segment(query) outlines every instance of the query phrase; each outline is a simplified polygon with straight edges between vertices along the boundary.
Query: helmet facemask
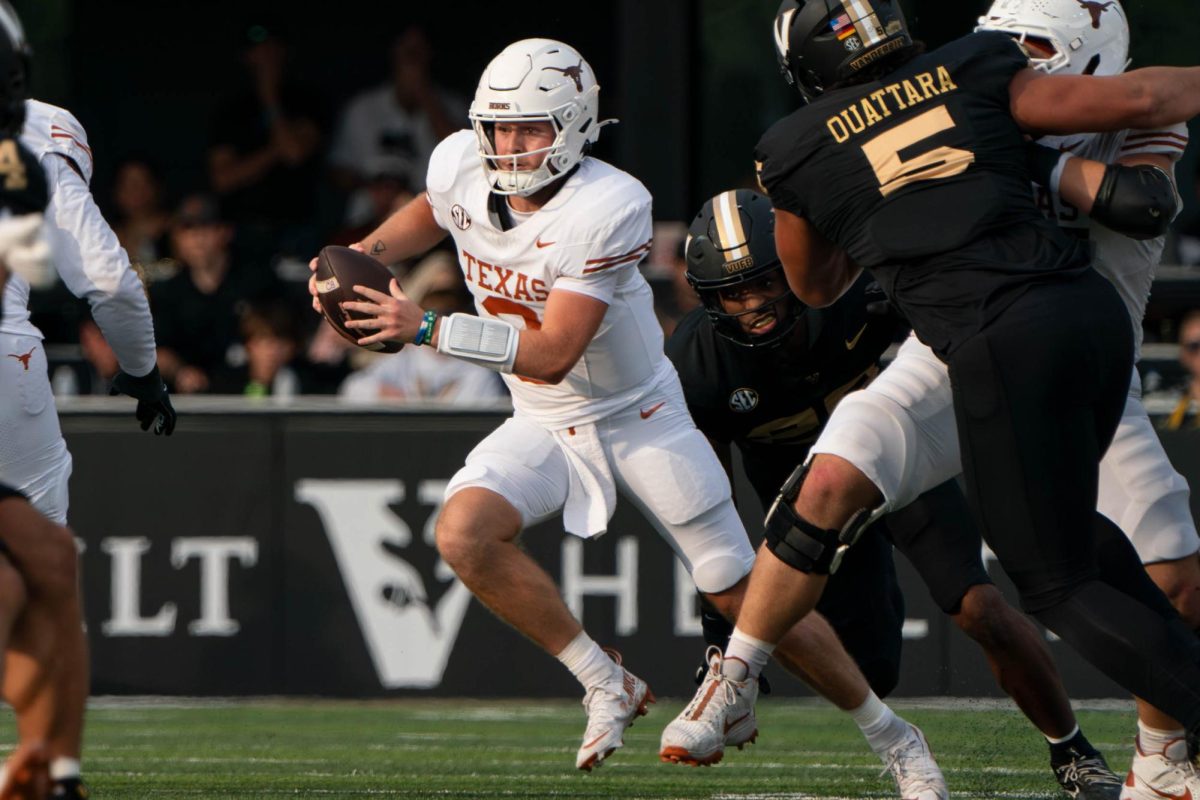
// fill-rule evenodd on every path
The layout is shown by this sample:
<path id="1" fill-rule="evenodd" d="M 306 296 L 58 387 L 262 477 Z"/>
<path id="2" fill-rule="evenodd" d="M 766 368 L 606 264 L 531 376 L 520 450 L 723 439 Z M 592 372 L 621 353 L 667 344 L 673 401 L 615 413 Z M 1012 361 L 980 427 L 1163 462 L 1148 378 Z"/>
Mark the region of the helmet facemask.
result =
<path id="1" fill-rule="evenodd" d="M 716 332 L 724 338 L 738 345 L 748 347 L 772 347 L 781 344 L 795 327 L 806 308 L 790 290 L 783 273 L 782 267 L 777 261 L 775 265 L 756 270 L 750 275 L 725 283 L 718 287 L 703 287 L 689 275 L 689 281 L 697 293 Z M 732 293 L 770 277 L 774 277 L 781 290 L 758 305 L 735 312 L 726 311 L 722 297 L 723 293 Z M 774 325 L 764 333 L 757 334 L 743 326 L 743 320 L 755 323 L 757 317 L 774 316 Z"/>
<path id="2" fill-rule="evenodd" d="M 996 0 L 986 14 L 979 18 L 975 31 L 996 31 L 1012 36 L 1030 58 L 1030 66 L 1046 73 L 1064 73 L 1080 75 L 1117 75 L 1128 67 L 1129 30 L 1123 9 L 1117 2 L 1109 2 L 1091 9 L 1078 0 Z"/>
<path id="3" fill-rule="evenodd" d="M 479 154 L 493 191 L 498 194 L 528 196 L 568 173 L 584 158 L 602 125 L 586 109 L 595 107 L 600 87 L 592 86 L 576 99 L 544 113 L 515 114 L 507 113 L 490 113 L 472 110 L 470 115 L 479 145 Z M 494 134 L 495 124 L 504 122 L 516 124 L 531 122 L 548 122 L 555 134 L 552 144 L 546 147 L 511 155 L 497 155 Z M 517 162 L 541 155 L 540 165 L 533 169 L 521 169 Z"/>

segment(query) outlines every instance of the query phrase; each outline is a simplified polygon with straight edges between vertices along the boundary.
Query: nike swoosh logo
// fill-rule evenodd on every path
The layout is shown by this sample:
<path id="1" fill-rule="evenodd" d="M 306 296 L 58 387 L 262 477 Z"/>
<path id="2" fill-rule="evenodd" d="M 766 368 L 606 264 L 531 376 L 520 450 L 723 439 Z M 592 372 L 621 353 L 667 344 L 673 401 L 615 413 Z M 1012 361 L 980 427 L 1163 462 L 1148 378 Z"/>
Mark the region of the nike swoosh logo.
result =
<path id="1" fill-rule="evenodd" d="M 749 713 L 743 715 L 736 720 L 732 721 L 726 721 L 724 725 L 724 733 L 728 733 L 731 729 L 749 716 Z"/>
<path id="2" fill-rule="evenodd" d="M 851 339 L 845 341 L 846 349 L 851 351 L 855 348 L 868 326 L 865 324 L 856 335 Z"/>
<path id="3" fill-rule="evenodd" d="M 665 405 L 665 401 L 656 404 L 648 409 L 640 410 L 640 415 L 643 420 L 648 419 L 662 407 Z"/>
<path id="4" fill-rule="evenodd" d="M 535 246 L 539 249 L 554 245 L 557 242 L 541 242 L 540 237 L 535 240 Z"/>

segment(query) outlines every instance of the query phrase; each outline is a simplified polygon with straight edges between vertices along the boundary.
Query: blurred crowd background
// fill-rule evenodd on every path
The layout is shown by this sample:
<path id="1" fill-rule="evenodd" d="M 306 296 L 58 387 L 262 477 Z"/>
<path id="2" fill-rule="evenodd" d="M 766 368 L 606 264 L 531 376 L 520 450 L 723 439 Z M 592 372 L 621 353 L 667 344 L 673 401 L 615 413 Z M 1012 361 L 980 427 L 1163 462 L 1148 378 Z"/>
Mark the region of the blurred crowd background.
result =
<path id="1" fill-rule="evenodd" d="M 375 356 L 340 340 L 310 309 L 306 296 L 307 262 L 323 245 L 355 242 L 423 187 L 426 158 L 441 137 L 468 125 L 466 112 L 482 68 L 509 41 L 536 35 L 565 39 L 582 51 L 599 76 L 603 116 L 619 117 L 594 153 L 641 178 L 655 197 L 656 244 L 643 269 L 653 286 L 665 330 L 697 303 L 683 278 L 680 245 L 688 221 L 705 198 L 720 190 L 753 185 L 752 148 L 760 133 L 797 103 L 779 76 L 769 35 L 776 0 L 619 0 L 598 4 L 567 4 L 528 0 L 517 7 L 486 3 L 420 4 L 259 2 L 14 0 L 35 49 L 33 96 L 71 109 L 87 129 L 96 164 L 93 194 L 148 284 L 160 350 L 160 366 L 175 392 L 265 395 L 334 394 L 363 403 L 436 399 L 471 402 L 504 394 L 500 381 L 413 346 L 394 356 Z M 1187 382 L 1200 365 L 1200 258 L 1200 184 L 1194 143 L 1177 173 L 1186 208 L 1175 225 L 1147 323 L 1147 389 L 1171 392 L 1185 406 L 1178 424 L 1194 421 L 1200 381 Z M 60 286 L 32 298 L 35 321 L 46 334 L 55 391 L 61 396 L 105 393 L 116 362 L 83 305 Z M 1127 0 L 1135 65 L 1200 62 L 1200 19 L 1193 0 Z M 410 296 L 443 313 L 470 307 L 452 249 L 395 268 Z M 933 48 L 970 30 L 988 0 L 909 0 L 904 4 L 915 32 Z"/>

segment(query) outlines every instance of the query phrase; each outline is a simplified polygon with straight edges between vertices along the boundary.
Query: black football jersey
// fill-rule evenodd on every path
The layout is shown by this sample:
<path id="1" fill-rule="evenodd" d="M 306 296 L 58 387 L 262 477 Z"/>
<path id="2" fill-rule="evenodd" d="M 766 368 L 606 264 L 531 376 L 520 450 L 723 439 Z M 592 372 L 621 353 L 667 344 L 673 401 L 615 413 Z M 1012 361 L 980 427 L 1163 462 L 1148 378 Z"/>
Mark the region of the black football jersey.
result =
<path id="1" fill-rule="evenodd" d="M 905 328 L 894 317 L 868 314 L 867 303 L 882 299 L 877 287 L 873 296 L 866 291 L 873 280 L 865 274 L 835 304 L 823 309 L 809 309 L 798 323 L 793 337 L 774 347 L 751 348 L 736 344 L 718 335 L 703 307 L 687 313 L 666 344 L 666 352 L 678 371 L 689 408 L 698 428 L 710 439 L 738 446 L 746 473 L 765 508 L 773 501 L 785 479 L 805 458 L 839 400 L 849 392 L 863 387 L 878 373 L 880 356 Z"/>
<path id="2" fill-rule="evenodd" d="M 756 155 L 761 179 L 775 206 L 809 220 L 824 236 L 846 250 L 857 264 L 870 270 L 925 342 L 945 357 L 961 341 L 981 329 L 1034 282 L 1070 279 L 1088 267 L 1089 253 L 1044 218 L 1031 197 L 1022 133 L 1010 114 L 1008 88 L 1014 75 L 1029 64 L 1026 56 L 1010 36 L 993 32 L 974 33 L 916 58 L 878 81 L 832 91 L 775 124 L 760 141 Z"/>

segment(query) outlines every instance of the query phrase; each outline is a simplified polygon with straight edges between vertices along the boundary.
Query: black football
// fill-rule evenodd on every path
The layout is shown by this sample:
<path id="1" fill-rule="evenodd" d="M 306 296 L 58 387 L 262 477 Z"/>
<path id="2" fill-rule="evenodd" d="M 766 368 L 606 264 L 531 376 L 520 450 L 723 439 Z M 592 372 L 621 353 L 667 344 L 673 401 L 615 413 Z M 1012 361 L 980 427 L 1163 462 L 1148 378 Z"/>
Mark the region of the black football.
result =
<path id="1" fill-rule="evenodd" d="M 344 324 L 346 320 L 366 318 L 365 314 L 341 309 L 341 303 L 347 301 L 362 301 L 366 299 L 354 291 L 354 285 L 369 287 L 387 295 L 393 274 L 373 257 L 359 251 L 340 246 L 327 246 L 320 251 L 317 261 L 316 282 L 319 299 L 325 319 L 343 337 L 355 343 L 360 339 L 374 332 L 367 329 L 348 329 Z M 363 346 L 370 350 L 389 353 L 399 351 L 404 345 L 399 342 L 379 342 Z"/>

